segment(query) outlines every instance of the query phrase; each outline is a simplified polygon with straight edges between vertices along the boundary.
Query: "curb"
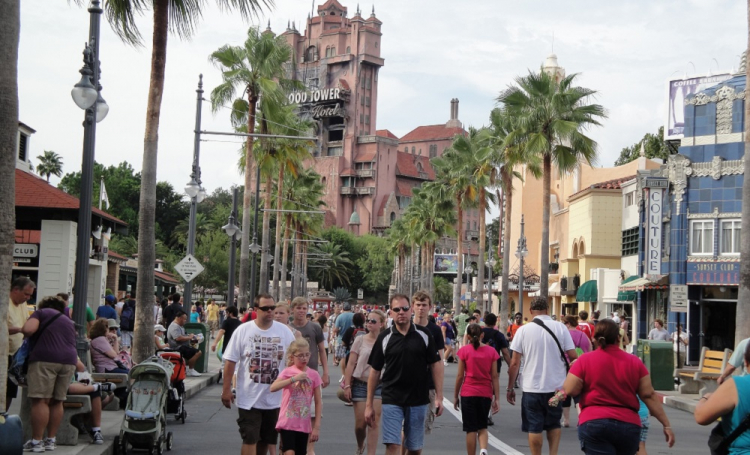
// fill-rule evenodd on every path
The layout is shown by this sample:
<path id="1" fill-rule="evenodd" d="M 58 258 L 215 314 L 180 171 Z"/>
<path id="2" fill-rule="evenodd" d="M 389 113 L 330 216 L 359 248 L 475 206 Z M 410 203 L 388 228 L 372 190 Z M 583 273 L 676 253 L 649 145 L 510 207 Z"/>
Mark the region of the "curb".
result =
<path id="1" fill-rule="evenodd" d="M 697 405 L 697 403 L 694 399 L 690 398 L 683 398 L 675 396 L 666 395 L 656 392 L 656 394 L 665 406 L 693 414 Z"/>

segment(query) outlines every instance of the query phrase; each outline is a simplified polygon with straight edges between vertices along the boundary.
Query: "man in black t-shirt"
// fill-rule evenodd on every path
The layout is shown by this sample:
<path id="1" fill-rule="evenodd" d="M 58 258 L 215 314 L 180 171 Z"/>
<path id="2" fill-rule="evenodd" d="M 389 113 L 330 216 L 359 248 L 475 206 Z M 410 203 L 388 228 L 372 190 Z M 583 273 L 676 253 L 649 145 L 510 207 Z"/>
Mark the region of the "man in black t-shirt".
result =
<path id="1" fill-rule="evenodd" d="M 381 431 L 387 454 L 394 455 L 400 452 L 402 442 L 401 429 L 404 433 L 404 445 L 410 454 L 421 454 L 424 438 L 424 423 L 428 409 L 429 397 L 428 378 L 431 372 L 434 382 L 436 394 L 434 401 L 436 416 L 441 416 L 443 409 L 442 404 L 443 366 L 433 338 L 428 329 L 411 323 L 412 309 L 407 295 L 397 294 L 390 299 L 391 311 L 394 317 L 392 326 L 381 333 L 374 345 L 368 363 L 372 367 L 368 380 L 368 391 L 365 412 L 365 418 L 369 425 L 376 423 L 373 405 L 375 392 L 378 382 L 382 382 L 382 406 Z"/>
<path id="2" fill-rule="evenodd" d="M 412 304 L 414 315 L 414 324 L 424 327 L 430 332 L 433 338 L 438 355 L 442 359 L 445 346 L 441 328 L 436 325 L 436 323 L 432 322 L 428 318 L 432 310 L 431 296 L 425 291 L 419 290 L 412 297 Z M 434 425 L 435 413 L 434 403 L 436 392 L 431 373 L 428 377 L 430 403 L 425 421 L 425 434 L 430 434 Z"/>
<path id="3" fill-rule="evenodd" d="M 235 306 L 226 307 L 226 314 L 227 316 L 211 346 L 211 350 L 215 353 L 218 342 L 223 339 L 221 354 L 227 349 L 227 348 L 234 332 L 242 323 L 238 318 L 238 310 Z"/>
<path id="4" fill-rule="evenodd" d="M 171 324 L 174 320 L 179 310 L 180 311 L 184 311 L 183 307 L 180 302 L 181 296 L 179 293 L 175 293 L 170 297 L 171 303 L 163 310 L 162 314 L 162 318 L 164 321 L 164 326 L 168 329 Z"/>

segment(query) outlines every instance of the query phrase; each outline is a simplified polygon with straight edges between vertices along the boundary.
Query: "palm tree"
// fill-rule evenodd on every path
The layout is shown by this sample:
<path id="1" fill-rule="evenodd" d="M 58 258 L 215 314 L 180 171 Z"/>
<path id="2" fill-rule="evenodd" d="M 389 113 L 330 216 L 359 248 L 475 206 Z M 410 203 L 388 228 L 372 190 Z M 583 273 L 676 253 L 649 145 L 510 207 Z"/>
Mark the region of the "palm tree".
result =
<path id="1" fill-rule="evenodd" d="M 3 196 L 0 200 L 0 271 L 0 295 L 9 296 L 12 276 L 12 247 L 15 237 L 15 161 L 16 163 L 19 106 L 18 99 L 18 65 L 20 26 L 20 0 L 4 2 L 3 13 L 0 17 L 0 59 L 3 63 L 0 67 L 0 102 L 0 192 Z M 8 310 L 9 300 L 3 297 L 0 301 L 0 331 L 4 337 L 4 342 L 0 344 L 0 381 L 7 381 L 8 363 L 7 320 L 5 316 Z M 5 409 L 5 394 L 0 394 L 0 409 Z"/>
<path id="2" fill-rule="evenodd" d="M 222 83 L 212 90 L 211 95 L 212 108 L 214 112 L 231 104 L 232 108 L 230 118 L 235 128 L 243 127 L 248 134 L 254 134 L 256 123 L 256 112 L 259 100 L 264 99 L 262 104 L 267 114 L 276 107 L 284 104 L 284 93 L 280 86 L 288 81 L 284 77 L 284 64 L 291 61 L 293 52 L 284 39 L 270 33 L 261 33 L 257 28 L 250 28 L 243 46 L 223 46 L 211 54 L 210 60 L 222 70 Z M 249 135 L 246 142 L 244 178 L 246 190 L 243 199 L 243 207 L 239 282 L 240 292 L 238 300 L 240 307 L 246 307 L 250 265 L 249 249 L 252 203 L 251 192 L 253 176 L 252 170 L 254 139 Z M 261 260 L 262 271 L 264 265 Z"/>
<path id="3" fill-rule="evenodd" d="M 204 0 L 121 0 L 117 1 L 106 1 L 104 5 L 105 15 L 116 34 L 125 42 L 132 45 L 143 45 L 143 39 L 136 24 L 136 17 L 151 11 L 153 16 L 153 31 L 150 80 L 148 97 L 139 207 L 139 222 L 138 243 L 139 261 L 144 264 L 155 264 L 155 221 L 158 132 L 164 85 L 167 50 L 167 39 L 170 31 L 181 38 L 191 38 L 207 4 L 217 4 L 223 11 L 238 11 L 243 18 L 256 16 L 262 5 L 271 7 L 274 0 L 218 0 L 211 2 Z M 154 353 L 153 332 L 153 290 L 149 284 L 137 288 L 137 306 L 133 357 L 136 362 L 140 362 Z M 154 271 L 152 267 L 138 267 L 138 283 L 154 283 Z"/>
<path id="4" fill-rule="evenodd" d="M 329 242 L 310 249 L 317 256 L 310 258 L 309 262 L 316 268 L 314 273 L 322 287 L 331 289 L 336 285 L 350 286 L 350 277 L 351 268 L 353 264 L 349 257 L 348 251 L 343 250 L 341 245 Z"/>
<path id="5" fill-rule="evenodd" d="M 197 213 L 195 219 L 195 228 L 196 238 L 204 236 L 211 232 L 216 226 L 209 216 L 203 213 Z M 182 219 L 177 223 L 172 236 L 175 242 L 183 246 L 187 246 L 187 239 L 189 228 L 189 219 Z"/>
<path id="6" fill-rule="evenodd" d="M 508 298 L 511 252 L 511 231 L 510 227 L 512 208 L 513 178 L 522 179 L 522 175 L 514 169 L 519 165 L 527 165 L 527 170 L 537 178 L 542 176 L 537 156 L 527 156 L 523 153 L 527 150 L 519 143 L 512 143 L 507 139 L 513 130 L 512 118 L 505 110 L 497 108 L 490 113 L 490 124 L 487 131 L 490 136 L 490 146 L 494 149 L 493 158 L 494 164 L 499 174 L 499 183 L 502 190 L 502 198 L 498 189 L 497 196 L 498 203 L 501 212 L 499 221 L 505 225 L 502 242 L 505 254 L 502 255 L 502 284 L 500 310 L 498 319 L 502 330 L 506 329 L 509 306 Z"/>
<path id="7" fill-rule="evenodd" d="M 42 155 L 37 156 L 40 162 L 36 167 L 36 172 L 42 176 L 46 176 L 47 181 L 49 184 L 50 176 L 53 175 L 61 177 L 63 173 L 62 169 L 63 165 L 62 157 L 53 151 L 49 151 L 45 150 Z"/>
<path id="8" fill-rule="evenodd" d="M 395 279 L 396 292 L 402 294 L 405 292 L 405 288 L 403 279 L 404 275 L 404 267 L 406 255 L 410 252 L 410 248 L 409 233 L 403 218 L 394 221 L 391 225 L 387 232 L 388 237 L 389 253 L 397 258 L 397 266 L 398 268 Z"/>
<path id="9" fill-rule="evenodd" d="M 461 275 L 464 269 L 463 258 L 464 216 L 464 209 L 477 207 L 479 189 L 472 173 L 477 149 L 480 145 L 477 135 L 477 130 L 471 127 L 468 136 L 456 135 L 450 148 L 446 150 L 442 156 L 432 160 L 437 172 L 436 179 L 452 191 L 452 196 L 456 202 L 458 226 L 457 237 L 457 284 L 454 289 L 453 296 L 454 311 L 460 311 L 460 301 Z"/>
<path id="10" fill-rule="evenodd" d="M 606 113 L 603 107 L 597 104 L 588 104 L 589 98 L 595 95 L 597 91 L 573 85 L 578 74 L 563 77 L 559 82 L 542 70 L 538 73 L 529 72 L 528 76 L 515 78 L 517 86 L 511 86 L 499 95 L 497 100 L 515 119 L 516 127 L 511 134 L 511 141 L 523 139 L 525 151 L 528 155 L 535 155 L 541 157 L 543 172 L 543 200 L 542 239 L 540 260 L 541 265 L 540 296 L 546 299 L 548 295 L 549 279 L 549 235 L 551 180 L 553 163 L 561 174 L 571 171 L 582 161 L 591 165 L 597 158 L 597 143 L 583 133 L 589 127 L 600 125 L 600 119 L 606 118 Z"/>

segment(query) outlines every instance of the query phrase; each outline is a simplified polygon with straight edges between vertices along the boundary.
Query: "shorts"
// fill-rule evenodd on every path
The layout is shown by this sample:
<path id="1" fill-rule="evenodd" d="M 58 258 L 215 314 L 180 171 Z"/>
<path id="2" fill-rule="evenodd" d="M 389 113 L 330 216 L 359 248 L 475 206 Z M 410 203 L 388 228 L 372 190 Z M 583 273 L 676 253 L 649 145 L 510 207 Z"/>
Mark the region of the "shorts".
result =
<path id="1" fill-rule="evenodd" d="M 210 331 L 219 330 L 219 321 L 217 320 L 209 320 L 208 323 Z"/>
<path id="2" fill-rule="evenodd" d="M 434 422 L 436 415 L 436 409 L 435 405 L 436 391 L 435 389 L 430 389 L 429 394 L 429 399 L 428 408 L 425 419 L 425 434 L 427 435 L 431 434 L 431 432 L 434 426 Z"/>
<path id="3" fill-rule="evenodd" d="M 367 395 L 367 382 L 365 382 L 355 378 L 351 387 L 352 402 L 362 402 L 366 401 Z M 374 398 L 382 401 L 381 391 L 382 393 L 382 384 L 378 384 L 375 391 Z"/>
<path id="4" fill-rule="evenodd" d="M 561 427 L 562 407 L 550 407 L 548 403 L 549 399 L 554 395 L 554 392 L 542 393 L 523 392 L 522 401 L 522 431 L 529 433 L 541 433 L 545 431 L 557 429 Z"/>
<path id="5" fill-rule="evenodd" d="M 133 336 L 133 332 L 131 331 L 123 331 L 125 330 L 121 331 L 121 344 L 123 347 L 128 346 L 126 347 L 130 347 L 132 346 Z"/>
<path id="6" fill-rule="evenodd" d="M 183 345 L 178 347 L 178 350 L 185 361 L 188 361 L 194 357 L 199 351 L 198 349 L 192 348 L 193 347 Z"/>
<path id="7" fill-rule="evenodd" d="M 475 432 L 487 428 L 488 418 L 492 403 L 492 398 L 484 397 L 462 397 L 460 399 L 460 403 L 463 426 L 463 431 L 468 433 Z"/>
<path id="8" fill-rule="evenodd" d="M 419 406 L 404 407 L 396 405 L 382 404 L 382 411 L 381 423 L 382 431 L 382 440 L 383 444 L 390 444 L 401 445 L 402 442 L 401 433 L 403 427 L 404 441 L 404 445 L 407 450 L 417 451 L 422 449 L 424 444 L 424 422 L 427 411 L 427 404 Z"/>
<path id="9" fill-rule="evenodd" d="M 45 399 L 52 398 L 59 401 L 65 401 L 67 394 L 67 390 L 75 370 L 76 366 L 49 362 L 34 362 L 29 365 L 27 378 L 28 382 L 28 397 Z"/>
<path id="10" fill-rule="evenodd" d="M 258 442 L 262 442 L 271 445 L 276 445 L 278 434 L 275 427 L 277 423 L 279 413 L 279 409 L 254 409 L 247 410 L 239 408 L 239 416 L 237 420 L 241 437 L 244 444 L 253 445 Z"/>
<path id="11" fill-rule="evenodd" d="M 581 450 L 588 454 L 607 455 L 628 455 L 635 454 L 639 448 L 639 435 L 641 428 L 637 425 L 612 419 L 597 419 L 587 421 L 578 426 L 578 433 Z"/>
<path id="12" fill-rule="evenodd" d="M 445 345 L 445 347 L 451 347 L 451 348 L 455 346 L 455 340 L 451 338 L 446 338 L 444 343 Z"/>
<path id="13" fill-rule="evenodd" d="M 279 433 L 281 441 L 281 448 L 280 452 L 282 453 L 289 450 L 293 450 L 296 455 L 307 455 L 307 447 L 309 435 L 310 434 L 297 431 L 281 429 L 279 429 Z"/>
<path id="14" fill-rule="evenodd" d="M 645 419 L 641 418 L 641 422 L 640 441 L 642 442 L 646 442 L 648 434 L 649 428 L 649 420 L 647 416 Z"/>

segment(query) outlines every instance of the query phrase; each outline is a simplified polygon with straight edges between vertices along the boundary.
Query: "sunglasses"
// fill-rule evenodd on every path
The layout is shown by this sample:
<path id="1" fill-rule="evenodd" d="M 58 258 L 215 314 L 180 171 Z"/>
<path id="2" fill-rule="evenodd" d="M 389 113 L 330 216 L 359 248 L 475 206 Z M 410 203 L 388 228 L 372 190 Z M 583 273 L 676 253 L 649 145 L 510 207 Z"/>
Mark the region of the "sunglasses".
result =
<path id="1" fill-rule="evenodd" d="M 380 323 L 380 321 L 375 319 L 369 319 L 368 318 L 367 323 L 372 324 Z"/>
<path id="2" fill-rule="evenodd" d="M 393 312 L 398 313 L 402 311 L 407 312 L 410 310 L 410 307 L 392 307 L 391 309 Z"/>
<path id="3" fill-rule="evenodd" d="M 266 306 L 262 307 L 257 307 L 257 311 L 258 310 L 265 312 L 274 311 L 276 307 L 277 306 Z"/>

